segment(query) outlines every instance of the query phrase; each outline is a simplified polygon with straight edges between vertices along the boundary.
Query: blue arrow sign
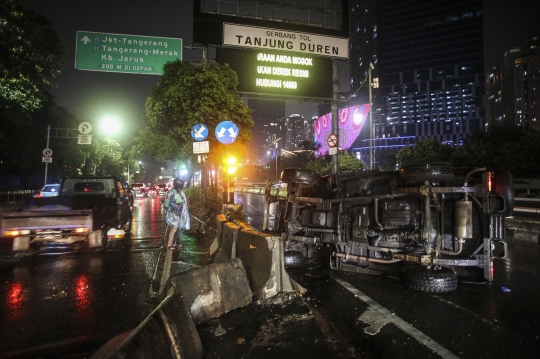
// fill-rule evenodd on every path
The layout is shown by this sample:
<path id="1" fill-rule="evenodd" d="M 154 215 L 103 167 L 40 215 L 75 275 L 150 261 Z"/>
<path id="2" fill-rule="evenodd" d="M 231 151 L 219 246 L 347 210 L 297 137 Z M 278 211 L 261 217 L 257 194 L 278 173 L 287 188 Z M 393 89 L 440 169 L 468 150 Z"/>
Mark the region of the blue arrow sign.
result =
<path id="1" fill-rule="evenodd" d="M 215 130 L 215 135 L 218 141 L 224 144 L 232 144 L 236 139 L 239 133 L 239 129 L 233 122 L 229 121 L 223 121 L 218 124 Z"/>
<path id="2" fill-rule="evenodd" d="M 196 141 L 204 141 L 208 136 L 208 132 L 209 134 L 208 128 L 203 124 L 197 124 L 193 126 L 191 133 L 191 137 Z"/>

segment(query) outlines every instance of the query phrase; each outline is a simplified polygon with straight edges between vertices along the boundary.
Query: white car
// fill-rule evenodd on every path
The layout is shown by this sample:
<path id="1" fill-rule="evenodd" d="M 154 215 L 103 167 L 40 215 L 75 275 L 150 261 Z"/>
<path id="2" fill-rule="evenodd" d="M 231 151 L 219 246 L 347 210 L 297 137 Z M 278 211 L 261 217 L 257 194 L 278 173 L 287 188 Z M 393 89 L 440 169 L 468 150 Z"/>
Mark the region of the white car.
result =
<path id="1" fill-rule="evenodd" d="M 46 197 L 51 197 L 58 196 L 59 194 L 60 184 L 47 184 L 41 189 L 39 194 L 34 195 L 35 198 Z"/>

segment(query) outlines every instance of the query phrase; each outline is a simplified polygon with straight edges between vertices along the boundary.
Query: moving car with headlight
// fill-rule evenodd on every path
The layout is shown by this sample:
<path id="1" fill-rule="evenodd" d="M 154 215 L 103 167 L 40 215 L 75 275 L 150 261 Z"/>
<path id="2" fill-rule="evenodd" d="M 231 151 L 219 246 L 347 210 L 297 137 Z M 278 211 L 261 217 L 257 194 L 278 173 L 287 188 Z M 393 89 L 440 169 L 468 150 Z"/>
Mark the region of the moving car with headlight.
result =
<path id="1" fill-rule="evenodd" d="M 330 246 L 332 250 L 331 269 L 373 274 L 382 273 L 400 274 L 405 285 L 418 290 L 430 292 L 450 292 L 458 286 L 458 279 L 492 282 L 494 259 L 506 257 L 507 249 L 504 234 L 504 218 L 512 215 L 514 204 L 513 179 L 508 171 L 491 171 L 485 168 L 457 169 L 443 163 L 424 163 L 403 166 L 399 171 L 387 172 L 372 170 L 322 177 L 310 170 L 291 168 L 282 171 L 281 179 L 287 186 L 286 194 L 278 193 L 267 185 L 264 230 L 277 234 L 286 241 L 285 261 L 289 267 L 301 266 L 306 258 L 301 245 Z"/>
<path id="2" fill-rule="evenodd" d="M 132 193 L 134 198 L 141 197 L 147 197 L 148 195 L 148 191 L 146 185 L 143 183 L 136 183 L 132 184 Z"/>
<path id="3" fill-rule="evenodd" d="M 46 243 L 53 244 L 71 244 L 79 242 L 86 243 L 91 247 L 102 247 L 107 246 L 109 238 L 125 238 L 131 232 L 132 217 L 128 195 L 119 179 L 109 176 L 70 176 L 64 178 L 60 184 L 59 195 L 52 197 L 34 198 L 24 205 L 23 211 L 15 212 L 0 212 L 0 237 L 13 239 L 12 250 L 22 250 L 37 249 Z"/>

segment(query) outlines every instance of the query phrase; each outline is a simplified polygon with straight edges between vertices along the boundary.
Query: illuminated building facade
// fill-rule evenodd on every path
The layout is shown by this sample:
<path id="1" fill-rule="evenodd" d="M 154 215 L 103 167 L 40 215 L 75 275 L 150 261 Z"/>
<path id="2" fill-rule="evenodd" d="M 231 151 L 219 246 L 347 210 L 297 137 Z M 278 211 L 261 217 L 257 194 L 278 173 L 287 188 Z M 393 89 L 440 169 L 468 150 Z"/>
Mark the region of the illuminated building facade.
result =
<path id="1" fill-rule="evenodd" d="M 536 35 L 529 37 L 525 43 L 519 46 L 513 46 L 506 51 L 503 58 L 503 66 L 493 66 L 486 81 L 487 97 L 487 113 L 488 123 L 493 124 L 503 122 L 515 123 L 516 125 L 540 129 L 540 37 Z"/>
<path id="2" fill-rule="evenodd" d="M 304 119 L 304 117 L 298 114 L 293 114 L 288 116 L 286 120 L 285 130 L 286 130 L 285 150 L 290 151 L 295 151 L 300 149 L 298 146 L 305 140 L 313 141 L 313 121 L 308 119 Z"/>
<path id="3" fill-rule="evenodd" d="M 250 98 L 248 101 L 248 106 L 252 111 L 252 116 L 254 123 L 252 130 L 252 141 L 249 143 L 247 160 L 253 162 L 257 165 L 261 165 L 266 163 L 272 158 L 273 154 L 272 150 L 274 147 L 269 138 L 282 139 L 277 143 L 281 147 L 285 140 L 286 135 L 285 126 L 285 101 L 281 100 L 261 99 L 254 99 Z M 271 153 L 267 154 L 270 149 Z"/>
<path id="4" fill-rule="evenodd" d="M 373 90 L 373 112 L 375 139 L 416 136 L 416 140 L 427 139 L 437 139 L 441 142 L 460 145 L 465 137 L 479 130 L 483 130 L 485 125 L 485 109 L 484 104 L 485 86 L 484 81 L 482 0 L 443 0 L 432 2 L 417 0 L 351 0 L 349 4 L 350 12 L 350 81 L 354 91 L 366 80 L 369 63 L 373 63 L 375 68 L 372 75 L 379 79 L 380 88 Z M 367 95 L 365 91 L 358 93 L 363 97 Z M 394 148 L 399 150 L 402 143 Z"/>

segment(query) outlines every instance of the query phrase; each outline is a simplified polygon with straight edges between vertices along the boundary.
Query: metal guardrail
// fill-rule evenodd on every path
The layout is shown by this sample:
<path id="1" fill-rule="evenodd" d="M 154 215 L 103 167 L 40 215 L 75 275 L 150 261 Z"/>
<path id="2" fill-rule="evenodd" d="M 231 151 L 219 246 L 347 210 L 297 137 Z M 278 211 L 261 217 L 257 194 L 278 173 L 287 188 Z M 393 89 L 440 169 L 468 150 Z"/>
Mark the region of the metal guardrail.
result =
<path id="1" fill-rule="evenodd" d="M 0 203 L 13 203 L 17 203 L 24 202 L 24 200 L 29 199 L 34 194 L 39 193 L 39 190 L 7 190 L 5 191 L 0 191 Z M 7 197 L 6 198 L 5 202 L 4 201 L 4 197 Z"/>

